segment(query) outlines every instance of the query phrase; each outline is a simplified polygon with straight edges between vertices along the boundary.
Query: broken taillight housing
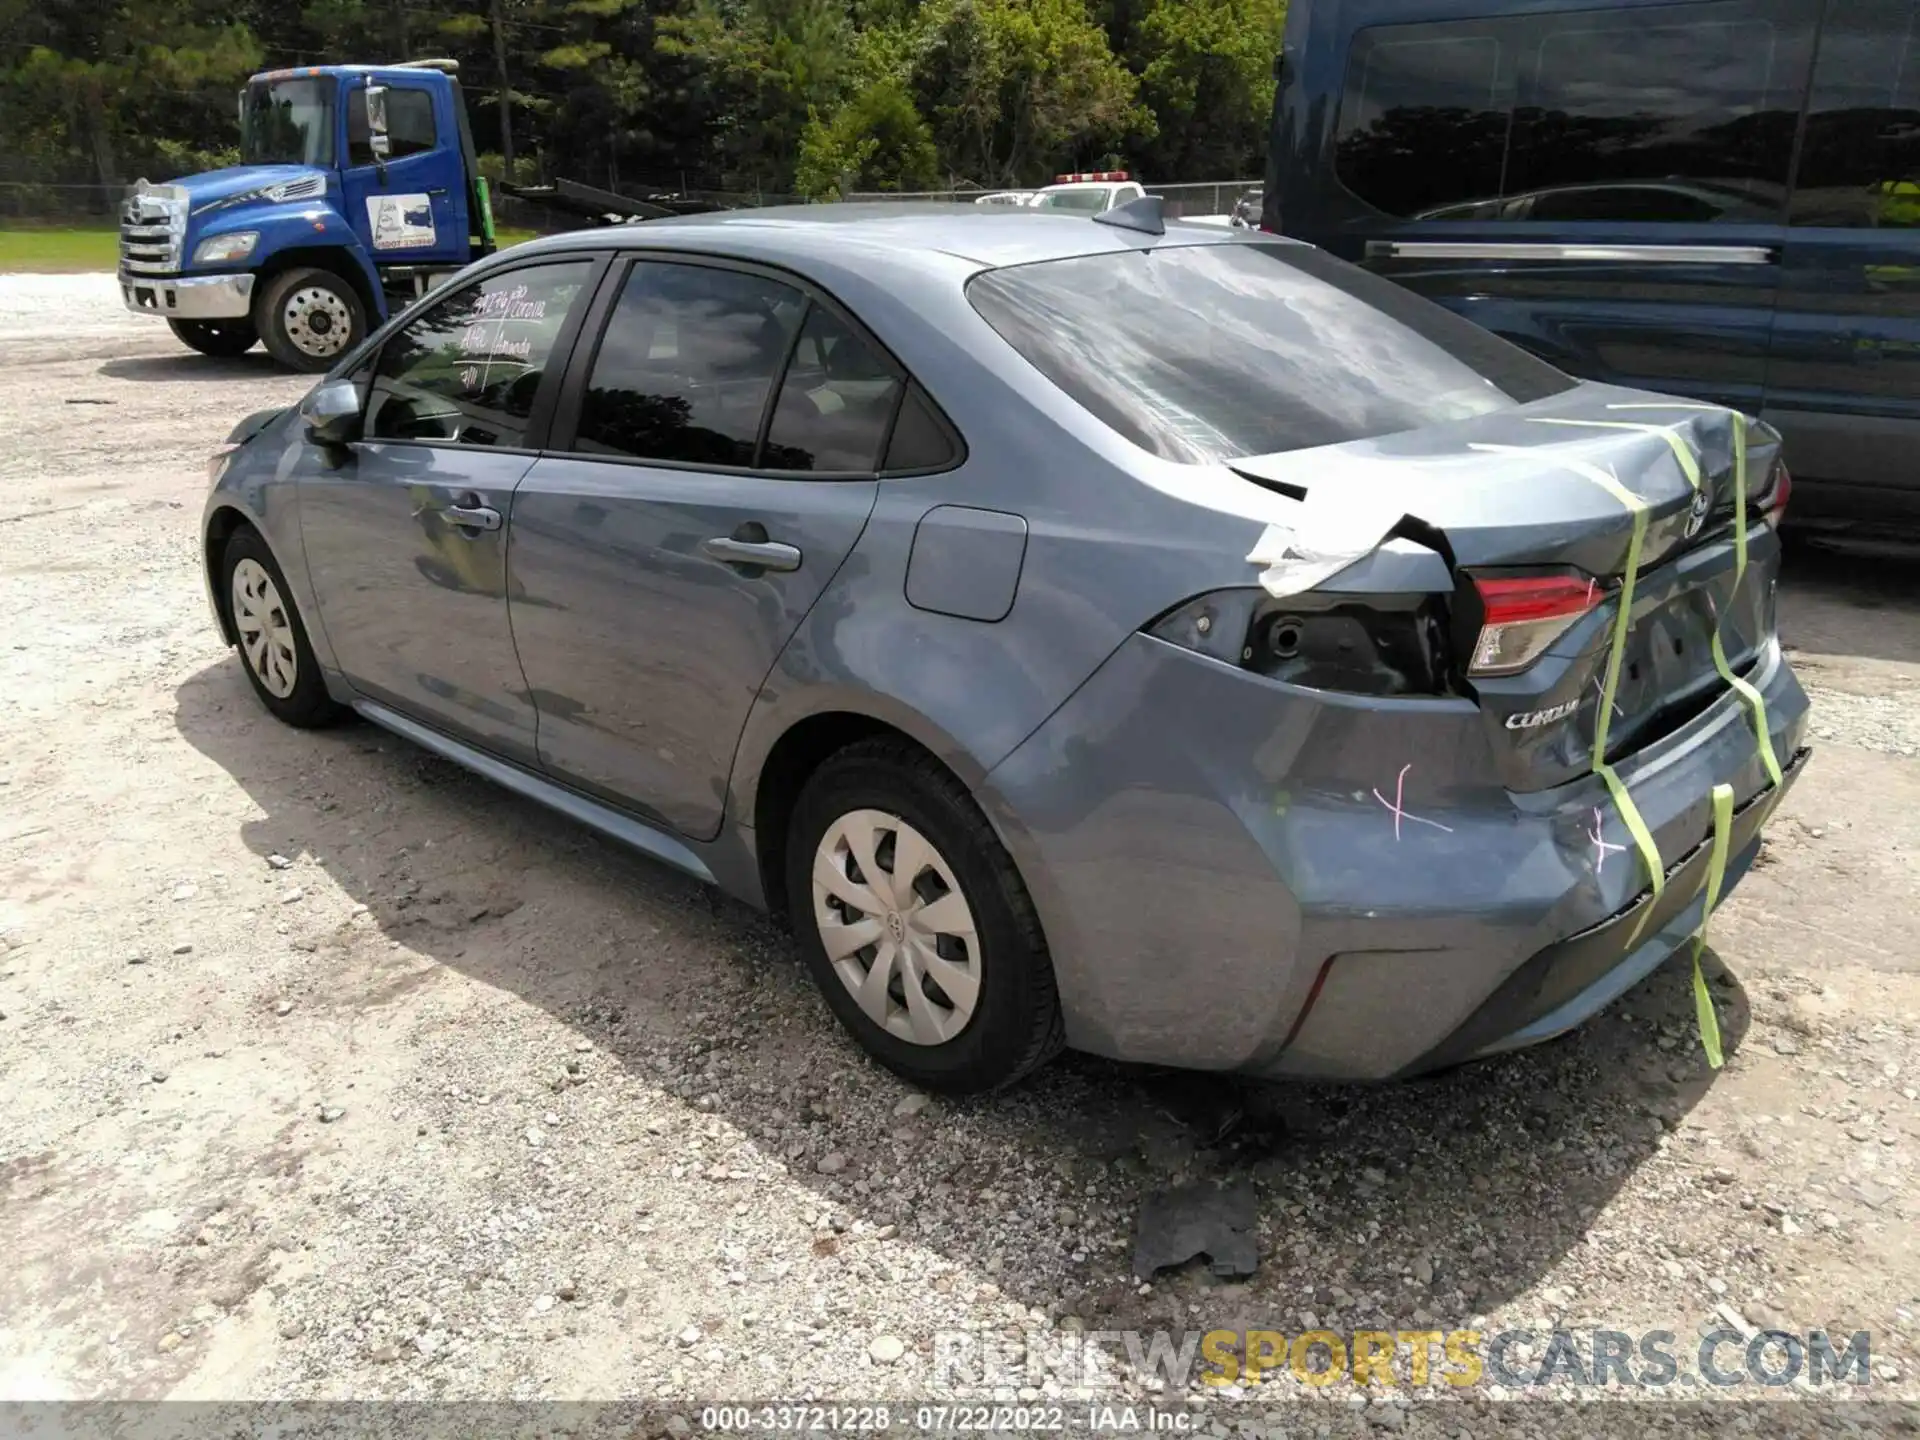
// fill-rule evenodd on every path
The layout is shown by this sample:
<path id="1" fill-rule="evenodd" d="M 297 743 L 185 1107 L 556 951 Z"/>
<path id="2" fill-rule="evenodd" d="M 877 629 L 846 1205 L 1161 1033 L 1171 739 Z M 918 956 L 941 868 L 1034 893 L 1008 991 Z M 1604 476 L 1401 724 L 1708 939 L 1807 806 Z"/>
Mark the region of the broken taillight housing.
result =
<path id="1" fill-rule="evenodd" d="M 1604 591 L 1590 577 L 1563 574 L 1540 576 L 1472 576 L 1484 613 L 1467 672 L 1475 677 L 1510 675 L 1528 667 L 1574 624 L 1604 599 Z"/>
<path id="2" fill-rule="evenodd" d="M 1776 532 L 1782 523 L 1792 491 L 1792 480 L 1785 463 L 1778 463 L 1775 468 L 1774 483 L 1763 504 L 1762 522 Z"/>

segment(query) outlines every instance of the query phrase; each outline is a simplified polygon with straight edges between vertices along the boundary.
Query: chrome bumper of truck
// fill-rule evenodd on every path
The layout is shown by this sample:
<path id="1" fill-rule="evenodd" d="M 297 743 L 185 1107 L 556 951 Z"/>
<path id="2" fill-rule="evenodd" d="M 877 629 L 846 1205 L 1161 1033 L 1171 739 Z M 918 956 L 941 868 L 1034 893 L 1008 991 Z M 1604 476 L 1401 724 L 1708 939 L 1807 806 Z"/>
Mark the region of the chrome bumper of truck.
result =
<path id="1" fill-rule="evenodd" d="M 246 318 L 250 313 L 254 276 L 250 274 L 166 278 L 138 275 L 122 271 L 118 278 L 126 308 L 136 313 L 156 315 L 171 320 L 204 320 Z"/>

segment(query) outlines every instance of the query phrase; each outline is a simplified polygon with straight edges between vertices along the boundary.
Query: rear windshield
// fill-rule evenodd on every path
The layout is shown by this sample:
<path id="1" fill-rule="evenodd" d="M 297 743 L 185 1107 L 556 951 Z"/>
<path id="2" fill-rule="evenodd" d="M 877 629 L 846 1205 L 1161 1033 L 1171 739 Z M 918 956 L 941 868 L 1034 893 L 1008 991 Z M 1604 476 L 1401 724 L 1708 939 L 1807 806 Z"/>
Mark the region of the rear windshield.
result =
<path id="1" fill-rule="evenodd" d="M 1128 440 L 1163 458 L 1192 464 L 1281 452 L 1383 435 L 1501 410 L 1571 388 L 1577 382 L 1513 345 L 1388 281 L 1302 245 L 1232 244 L 1126 250 L 998 269 L 976 276 L 967 289 L 973 306 L 1016 350 L 1078 403 Z"/>

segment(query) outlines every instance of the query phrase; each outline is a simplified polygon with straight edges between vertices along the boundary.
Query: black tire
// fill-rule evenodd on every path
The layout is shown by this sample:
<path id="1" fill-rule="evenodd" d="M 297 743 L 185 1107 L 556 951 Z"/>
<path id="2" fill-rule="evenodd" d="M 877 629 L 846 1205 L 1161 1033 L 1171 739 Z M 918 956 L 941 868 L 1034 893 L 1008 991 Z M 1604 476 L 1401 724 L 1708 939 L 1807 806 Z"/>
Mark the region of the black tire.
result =
<path id="1" fill-rule="evenodd" d="M 216 358 L 231 358 L 245 354 L 259 341 L 259 334 L 250 320 L 242 318 L 195 321 L 169 320 L 168 325 L 178 340 L 199 353 Z"/>
<path id="2" fill-rule="evenodd" d="M 307 372 L 324 372 L 368 333 L 365 307 L 351 283 L 333 272 L 315 267 L 296 267 L 268 278 L 257 290 L 252 321 L 272 357 L 289 368 Z M 292 304 L 301 316 L 297 326 L 288 313 Z"/>
<path id="3" fill-rule="evenodd" d="M 790 823 L 784 862 L 789 916 L 803 956 L 830 1008 L 867 1051 L 896 1074 L 925 1089 L 952 1094 L 978 1093 L 1011 1085 L 1063 1049 L 1064 1034 L 1053 970 L 1036 912 L 1016 868 L 964 786 L 929 755 L 901 739 L 877 739 L 858 743 L 834 754 L 817 769 L 803 788 Z M 958 1033 L 941 1043 L 923 1045 L 896 1035 L 868 1016 L 828 957 L 816 915 L 813 875 L 816 850 L 841 818 L 863 810 L 878 811 L 908 823 L 928 841 L 950 869 L 975 923 L 979 991 L 974 1010 Z"/>
<path id="4" fill-rule="evenodd" d="M 259 700 L 277 719 L 300 729 L 320 728 L 338 723 L 348 711 L 330 697 L 286 578 L 263 538 L 252 527 L 243 525 L 230 537 L 222 554 L 217 581 L 221 602 L 241 639 L 238 647 L 242 669 Z M 274 667 L 250 652 L 234 587 L 236 571 L 247 561 L 259 568 L 271 582 L 276 612 L 283 617 L 292 634 L 293 683 L 281 694 L 284 672 L 279 673 L 271 686 L 259 666 Z"/>

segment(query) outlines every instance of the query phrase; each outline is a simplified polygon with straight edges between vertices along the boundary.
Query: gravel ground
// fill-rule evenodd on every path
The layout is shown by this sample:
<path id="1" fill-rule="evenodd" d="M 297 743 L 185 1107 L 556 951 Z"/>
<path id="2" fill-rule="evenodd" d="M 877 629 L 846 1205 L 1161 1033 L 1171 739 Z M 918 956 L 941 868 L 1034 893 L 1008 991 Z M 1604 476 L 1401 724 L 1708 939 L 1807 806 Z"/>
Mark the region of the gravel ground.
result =
<path id="1" fill-rule="evenodd" d="M 1417 1083 L 1374 1089 L 1258 1085 L 1066 1058 L 1012 1094 L 958 1105 L 915 1094 L 865 1060 L 840 1033 L 771 923 L 370 727 L 301 735 L 269 721 L 210 627 L 195 550 L 206 454 L 238 415 L 303 392 L 260 355 L 211 362 L 121 310 L 111 280 L 103 277 L 0 277 L 0 765 L 0 1398 L 671 1400 L 698 1427 L 701 1400 L 993 1398 L 994 1386 L 936 1366 L 936 1333 L 1030 1338 L 1118 1330 L 1668 1329 L 1685 1352 L 1714 1325 L 1872 1333 L 1874 1397 L 1920 1395 L 1914 1157 L 1920 1145 L 1920 967 L 1910 938 L 1920 841 L 1920 566 L 1794 552 L 1782 590 L 1783 629 L 1816 702 L 1817 755 L 1773 824 L 1761 863 L 1716 919 L 1709 967 L 1731 1053 L 1714 1075 L 1696 1045 L 1685 969 L 1669 965 L 1594 1024 L 1549 1047 Z M 1133 1219 L 1144 1196 L 1169 1183 L 1236 1177 L 1256 1188 L 1262 1265 L 1250 1283 L 1218 1284 L 1199 1266 L 1142 1285 L 1129 1273 Z M 1218 1431 L 1465 1431 L 1496 1410 L 1360 1401 L 1350 1384 L 1180 1396 L 1119 1372 L 1106 1396 L 1207 1401 Z M 1668 1428 L 1645 1404 L 1624 1413 L 1636 1436 Z M 1072 1393 L 1028 1376 L 1000 1399 Z"/>

